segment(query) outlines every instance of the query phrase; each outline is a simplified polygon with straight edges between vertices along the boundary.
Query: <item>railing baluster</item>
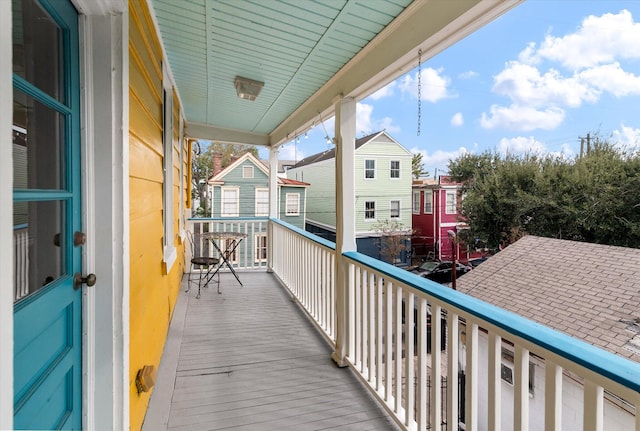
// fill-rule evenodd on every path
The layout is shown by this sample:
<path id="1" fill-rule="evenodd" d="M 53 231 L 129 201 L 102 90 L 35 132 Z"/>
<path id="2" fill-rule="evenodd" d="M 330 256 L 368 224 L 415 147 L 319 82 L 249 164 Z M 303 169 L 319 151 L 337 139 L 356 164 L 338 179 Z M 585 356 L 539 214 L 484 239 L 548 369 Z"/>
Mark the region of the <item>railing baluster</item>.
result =
<path id="1" fill-rule="evenodd" d="M 544 397 L 545 401 L 545 431 L 561 431 L 562 416 L 562 368 L 550 360 L 547 359 L 545 363 L 545 393 Z"/>
<path id="2" fill-rule="evenodd" d="M 418 431 L 423 431 L 427 430 L 429 420 L 427 406 L 428 401 L 427 394 L 427 383 L 428 379 L 427 362 L 427 309 L 427 300 L 419 295 L 417 298 L 418 304 L 418 331 L 418 337 L 417 344 L 418 348 L 417 355 L 418 360 L 417 381 L 417 426 Z"/>
<path id="3" fill-rule="evenodd" d="M 603 431 L 603 388 L 590 380 L 584 382 L 584 425 L 583 427 L 584 431 Z"/>
<path id="4" fill-rule="evenodd" d="M 459 397 L 460 379 L 459 370 L 459 360 L 461 359 L 459 349 L 460 342 L 459 333 L 459 319 L 458 315 L 449 310 L 447 314 L 447 325 L 448 329 L 447 344 L 447 368 L 448 372 L 447 383 L 447 430 L 458 430 L 460 404 Z M 433 412 L 430 417 L 433 418 Z"/>
<path id="5" fill-rule="evenodd" d="M 514 379 L 514 429 L 524 431 L 529 430 L 529 351 L 519 345 L 515 345 L 514 370 L 515 374 Z"/>
<path id="6" fill-rule="evenodd" d="M 492 332 L 489 334 L 488 359 L 488 413 L 489 429 L 497 431 L 501 430 L 501 350 L 502 340 L 500 336 Z"/>
<path id="7" fill-rule="evenodd" d="M 402 337 L 403 339 L 402 311 L 403 291 L 400 285 L 395 286 L 396 291 L 395 312 L 395 345 L 394 352 L 395 356 L 394 360 L 395 368 L 395 386 L 394 390 L 395 402 L 395 411 L 397 414 L 401 410 L 402 380 Z"/>
<path id="8" fill-rule="evenodd" d="M 441 375 L 441 357 L 440 350 L 442 341 L 441 337 L 442 331 L 442 307 L 432 301 L 431 308 L 431 388 L 431 408 L 432 412 L 431 416 L 432 420 L 431 422 L 433 430 L 441 427 L 442 417 Z M 426 321 L 423 323 L 426 325 Z"/>
<path id="9" fill-rule="evenodd" d="M 375 330 L 376 330 L 375 319 L 376 312 L 375 307 L 375 299 L 376 285 L 375 280 L 376 276 L 371 272 L 370 274 L 367 288 L 368 292 L 368 344 L 368 381 L 372 383 L 373 382 L 378 371 L 375 365 L 375 351 L 374 351 L 376 343 Z"/>
<path id="10" fill-rule="evenodd" d="M 415 311 L 414 304 L 415 295 L 409 290 L 406 297 L 405 316 L 405 342 L 404 344 L 405 356 L 405 422 L 409 427 L 414 420 L 415 397 L 414 378 L 414 365 L 413 361 L 414 355 L 415 326 L 416 324 L 414 315 Z"/>
<path id="11" fill-rule="evenodd" d="M 477 324 L 472 321 L 466 321 L 466 364 L 465 373 L 466 377 L 465 382 L 465 398 L 466 402 L 465 413 L 465 417 L 466 431 L 474 431 L 478 430 L 478 347 L 478 333 L 479 329 Z"/>
<path id="12" fill-rule="evenodd" d="M 386 280 L 386 303 L 384 312 L 385 324 L 385 395 L 385 401 L 390 404 L 392 399 L 393 377 L 392 378 L 393 338 L 393 318 L 394 314 L 393 305 L 393 298 L 394 292 L 393 285 L 390 280 Z"/>
<path id="13" fill-rule="evenodd" d="M 384 309 L 383 306 L 383 278 L 378 274 L 376 282 L 376 311 L 375 315 L 376 325 L 376 382 L 375 389 L 379 394 L 383 389 L 382 381 L 383 373 L 383 348 L 384 350 L 383 335 Z"/>

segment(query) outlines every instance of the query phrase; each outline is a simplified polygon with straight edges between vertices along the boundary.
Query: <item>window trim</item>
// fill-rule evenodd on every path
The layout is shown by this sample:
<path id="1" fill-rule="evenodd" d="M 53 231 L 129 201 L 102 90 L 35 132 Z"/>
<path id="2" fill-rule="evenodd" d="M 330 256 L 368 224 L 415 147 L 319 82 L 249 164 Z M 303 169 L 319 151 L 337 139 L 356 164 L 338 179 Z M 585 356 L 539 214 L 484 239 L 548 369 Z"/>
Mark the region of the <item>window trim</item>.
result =
<path id="1" fill-rule="evenodd" d="M 291 192 L 293 193 L 285 193 L 285 216 L 299 216 L 300 214 L 300 193 L 295 193 Z M 289 198 L 291 197 L 295 197 L 296 201 L 296 211 L 294 212 L 289 212 Z"/>
<path id="2" fill-rule="evenodd" d="M 418 215 L 420 214 L 421 207 L 420 202 L 421 191 L 419 190 L 415 190 L 413 191 L 412 200 L 412 213 Z M 417 198 L 417 203 L 416 200 L 416 196 Z"/>
<path id="3" fill-rule="evenodd" d="M 367 222 L 371 222 L 376 221 L 376 201 L 365 201 L 364 204 L 364 221 Z M 373 204 L 373 217 L 369 218 L 367 216 L 367 210 L 368 212 L 367 206 L 368 202 Z"/>
<path id="4" fill-rule="evenodd" d="M 248 165 L 243 165 L 242 168 L 242 178 L 245 179 L 253 179 L 254 177 L 254 166 Z M 245 175 L 245 170 L 249 169 L 251 173 L 250 176 Z"/>
<path id="5" fill-rule="evenodd" d="M 162 100 L 163 121 L 162 125 L 163 153 L 163 180 L 162 184 L 163 188 L 162 194 L 163 224 L 163 258 L 165 274 L 169 274 L 173 266 L 177 259 L 177 251 L 173 242 L 174 236 L 173 221 L 172 217 L 173 213 L 173 90 L 166 65 L 163 61 L 163 77 Z"/>
<path id="6" fill-rule="evenodd" d="M 268 258 L 268 243 L 267 234 L 264 232 L 258 232 L 260 233 L 255 233 L 254 238 L 254 263 L 262 263 L 267 262 Z M 264 259 L 260 258 L 260 251 L 264 249 Z M 263 248 L 261 238 L 265 238 L 264 244 Z"/>
<path id="7" fill-rule="evenodd" d="M 392 219 L 400 219 L 401 215 L 401 202 L 399 199 L 389 200 L 389 218 Z M 397 201 L 397 216 L 393 216 L 392 214 L 393 208 L 393 203 Z"/>
<path id="8" fill-rule="evenodd" d="M 268 216 L 269 214 L 269 188 L 257 187 L 255 188 L 254 197 L 255 210 L 254 212 L 256 217 L 263 216 Z M 266 204 L 266 211 L 260 212 L 259 209 L 259 204 L 260 204 L 258 196 L 259 192 L 267 193 L 266 194 L 266 202 L 262 202 L 263 205 Z"/>
<path id="9" fill-rule="evenodd" d="M 423 194 L 424 198 L 423 209 L 424 214 L 433 214 L 433 192 L 430 190 L 425 190 Z M 429 208 L 427 211 L 427 202 L 429 204 Z M 428 195 L 428 200 L 427 198 Z"/>
<path id="10" fill-rule="evenodd" d="M 449 190 L 445 191 L 445 214 L 457 214 L 457 191 L 452 191 Z M 450 211 L 449 196 L 453 196 L 453 200 L 452 204 L 453 208 L 453 211 Z"/>
<path id="11" fill-rule="evenodd" d="M 375 180 L 376 178 L 376 160 L 374 159 L 365 159 L 364 162 L 364 179 L 367 180 Z M 373 162 L 373 167 L 371 168 L 367 168 L 367 162 L 369 161 Z M 373 175 L 372 177 L 367 177 L 367 171 L 372 171 Z"/>
<path id="12" fill-rule="evenodd" d="M 220 210 L 220 217 L 239 217 L 239 187 L 233 187 L 221 187 L 220 202 L 221 205 Z M 231 190 L 235 191 L 236 197 L 235 195 L 236 212 L 232 214 L 227 214 L 225 211 L 225 206 L 226 202 L 225 195 L 225 191 L 231 191 Z"/>
<path id="13" fill-rule="evenodd" d="M 389 163 L 389 178 L 392 180 L 397 180 L 401 179 L 401 161 L 399 160 L 390 160 Z M 397 175 L 399 176 L 395 177 L 393 176 L 394 168 L 393 170 L 392 165 L 395 161 L 398 165 L 397 170 Z"/>

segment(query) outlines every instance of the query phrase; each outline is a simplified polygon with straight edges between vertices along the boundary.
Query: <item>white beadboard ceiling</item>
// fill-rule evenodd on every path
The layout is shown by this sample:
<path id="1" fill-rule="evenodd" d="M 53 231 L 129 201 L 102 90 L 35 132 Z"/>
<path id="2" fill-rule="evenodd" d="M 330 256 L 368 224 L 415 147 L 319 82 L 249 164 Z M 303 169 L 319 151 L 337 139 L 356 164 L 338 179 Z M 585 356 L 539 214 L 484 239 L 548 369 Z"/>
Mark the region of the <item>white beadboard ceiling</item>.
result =
<path id="1" fill-rule="evenodd" d="M 279 145 L 302 133 L 323 118 L 333 115 L 333 105 L 339 96 L 361 99 L 417 66 L 418 50 L 422 49 L 422 61 L 426 60 L 521 2 L 521 0 L 150 0 L 160 30 L 162 43 L 185 111 L 188 137 L 263 145 Z M 237 75 L 264 83 L 264 87 L 255 102 L 237 98 L 233 80 Z"/>

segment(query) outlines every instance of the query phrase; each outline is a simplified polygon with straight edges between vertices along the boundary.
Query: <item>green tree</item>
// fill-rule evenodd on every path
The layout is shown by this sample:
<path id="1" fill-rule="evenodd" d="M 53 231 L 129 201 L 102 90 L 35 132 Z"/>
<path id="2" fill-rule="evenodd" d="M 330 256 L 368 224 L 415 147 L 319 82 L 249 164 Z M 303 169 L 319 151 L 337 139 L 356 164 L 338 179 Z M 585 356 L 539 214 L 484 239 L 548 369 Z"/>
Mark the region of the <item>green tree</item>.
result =
<path id="1" fill-rule="evenodd" d="M 429 174 L 425 169 L 424 171 L 423 154 L 421 153 L 414 153 L 412 159 L 412 175 L 414 179 L 418 179 L 422 176 L 428 176 Z"/>
<path id="2" fill-rule="evenodd" d="M 214 174 L 214 153 L 220 153 L 222 162 L 221 168 L 224 169 L 228 166 L 237 158 L 248 152 L 258 157 L 258 150 L 256 146 L 241 144 L 225 144 L 217 142 L 209 143 L 205 141 L 201 141 L 194 145 L 195 152 L 192 162 L 192 197 L 200 199 L 200 207 L 196 209 L 196 216 L 201 217 L 209 217 L 211 214 L 211 209 L 207 205 L 208 200 L 206 194 L 207 186 L 207 182 Z"/>
<path id="3" fill-rule="evenodd" d="M 510 155 L 502 156 L 489 152 L 479 155 L 464 155 L 450 163 L 449 170 L 454 180 L 462 182 L 465 198 L 462 203 L 462 215 L 470 225 L 472 237 L 484 239 L 490 248 L 508 244 L 526 234 L 640 248 L 640 157 L 639 153 L 619 148 L 596 136 L 590 152 L 583 157 L 570 160 L 558 157 L 527 155 L 519 157 Z"/>

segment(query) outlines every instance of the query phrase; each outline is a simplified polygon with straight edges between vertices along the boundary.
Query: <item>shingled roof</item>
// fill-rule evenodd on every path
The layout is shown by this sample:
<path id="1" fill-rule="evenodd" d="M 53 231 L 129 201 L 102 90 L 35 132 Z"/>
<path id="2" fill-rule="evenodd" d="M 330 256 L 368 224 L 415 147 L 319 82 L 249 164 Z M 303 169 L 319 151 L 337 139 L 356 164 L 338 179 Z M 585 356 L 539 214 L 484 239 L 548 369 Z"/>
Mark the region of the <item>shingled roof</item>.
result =
<path id="1" fill-rule="evenodd" d="M 627 248 L 530 236 L 525 236 L 457 280 L 458 290 L 614 353 L 640 363 L 640 249 Z"/>
<path id="2" fill-rule="evenodd" d="M 330 159 L 335 158 L 336 154 L 335 146 L 334 148 L 318 153 L 306 157 L 295 164 L 292 168 L 298 168 L 307 165 Z M 381 134 L 386 132 L 383 131 L 379 131 L 363 137 L 356 139 L 355 144 L 356 149 L 360 148 L 361 146 L 379 136 Z"/>

